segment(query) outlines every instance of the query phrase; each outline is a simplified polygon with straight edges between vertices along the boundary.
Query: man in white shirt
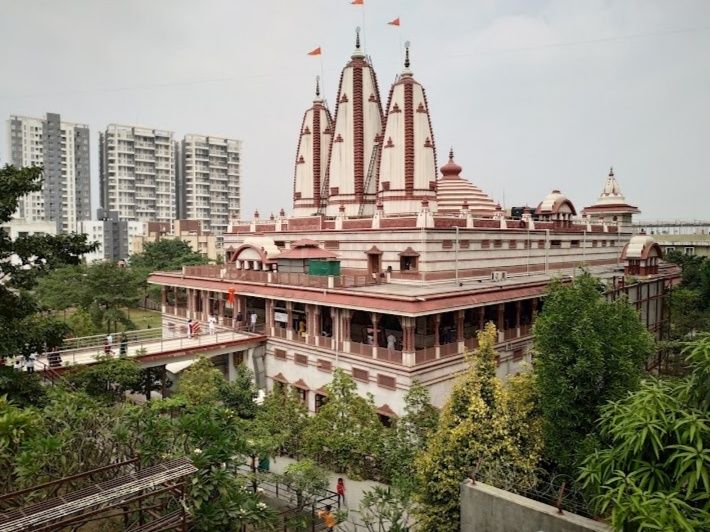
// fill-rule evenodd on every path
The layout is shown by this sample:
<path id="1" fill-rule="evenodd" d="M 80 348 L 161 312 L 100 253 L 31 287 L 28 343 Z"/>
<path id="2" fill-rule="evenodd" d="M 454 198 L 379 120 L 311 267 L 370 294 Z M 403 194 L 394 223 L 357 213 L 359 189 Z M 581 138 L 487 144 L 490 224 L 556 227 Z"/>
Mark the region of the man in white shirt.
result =
<path id="1" fill-rule="evenodd" d="M 216 319 L 214 315 L 210 314 L 209 318 L 208 319 L 208 327 L 209 333 L 210 335 L 214 335 L 216 331 Z"/>
<path id="2" fill-rule="evenodd" d="M 257 319 L 257 315 L 254 311 L 250 316 L 250 331 L 252 331 L 252 332 L 256 330 Z"/>
<path id="3" fill-rule="evenodd" d="M 33 352 L 26 360 L 25 367 L 26 365 L 26 371 L 29 373 L 34 373 L 36 356 Z"/>
<path id="4" fill-rule="evenodd" d="M 395 348 L 396 343 L 396 339 L 395 335 L 391 332 L 387 335 L 387 349 L 390 350 L 394 350 Z"/>

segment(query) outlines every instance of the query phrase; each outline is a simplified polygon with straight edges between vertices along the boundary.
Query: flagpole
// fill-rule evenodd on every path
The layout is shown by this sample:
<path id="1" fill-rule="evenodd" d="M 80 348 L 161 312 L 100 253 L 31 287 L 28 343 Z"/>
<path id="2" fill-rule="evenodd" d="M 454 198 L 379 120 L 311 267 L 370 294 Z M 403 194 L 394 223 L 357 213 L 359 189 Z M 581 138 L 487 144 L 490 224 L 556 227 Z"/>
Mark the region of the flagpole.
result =
<path id="1" fill-rule="evenodd" d="M 363 43 L 363 50 L 366 56 L 367 56 L 366 40 L 365 17 L 365 3 L 361 4 L 362 12 Z"/>
<path id="2" fill-rule="evenodd" d="M 321 53 L 319 57 L 320 65 L 320 74 L 321 72 L 320 81 L 321 89 L 323 96 L 323 100 L 325 100 L 325 96 L 326 92 L 325 91 L 324 74 L 323 59 L 323 54 Z"/>

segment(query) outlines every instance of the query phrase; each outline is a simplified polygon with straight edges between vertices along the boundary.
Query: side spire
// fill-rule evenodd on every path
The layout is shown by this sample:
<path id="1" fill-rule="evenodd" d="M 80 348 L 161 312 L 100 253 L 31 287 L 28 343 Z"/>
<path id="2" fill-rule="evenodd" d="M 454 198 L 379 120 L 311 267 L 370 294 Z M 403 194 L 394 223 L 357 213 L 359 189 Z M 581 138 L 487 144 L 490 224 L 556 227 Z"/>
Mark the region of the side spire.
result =
<path id="1" fill-rule="evenodd" d="M 320 76 L 316 76 L 316 91 L 315 89 L 316 98 L 320 98 Z"/>

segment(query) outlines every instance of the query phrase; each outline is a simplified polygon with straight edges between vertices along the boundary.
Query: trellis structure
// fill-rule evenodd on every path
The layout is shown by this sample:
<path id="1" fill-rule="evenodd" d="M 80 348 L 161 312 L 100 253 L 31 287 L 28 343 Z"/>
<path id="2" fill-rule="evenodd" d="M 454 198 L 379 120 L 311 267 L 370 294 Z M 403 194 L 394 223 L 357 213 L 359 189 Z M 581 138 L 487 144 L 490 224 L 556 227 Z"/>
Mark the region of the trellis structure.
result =
<path id="1" fill-rule="evenodd" d="M 116 474 L 115 478 L 90 485 L 63 495 L 9 509 L 0 513 L 0 532 L 61 530 L 69 527 L 73 529 L 90 522 L 122 516 L 125 529 L 134 532 L 148 532 L 160 530 L 186 530 L 190 517 L 186 510 L 185 493 L 186 480 L 197 470 L 187 458 L 180 458 L 141 469 L 136 468 L 137 460 L 133 459 L 57 480 L 5 495 L 0 498 L 3 508 L 13 501 L 20 501 L 46 489 L 58 490 L 65 484 L 97 475 Z M 136 469 L 126 474 L 121 474 L 122 470 L 132 466 Z M 137 522 L 131 523 L 131 515 L 137 516 Z"/>

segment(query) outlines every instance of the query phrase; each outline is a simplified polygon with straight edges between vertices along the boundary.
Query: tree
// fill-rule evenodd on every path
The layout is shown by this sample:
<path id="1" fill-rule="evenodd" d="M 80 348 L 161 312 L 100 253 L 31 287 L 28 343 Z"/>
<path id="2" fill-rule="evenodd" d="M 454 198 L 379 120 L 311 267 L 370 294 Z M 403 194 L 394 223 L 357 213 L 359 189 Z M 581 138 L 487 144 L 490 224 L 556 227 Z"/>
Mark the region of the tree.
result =
<path id="1" fill-rule="evenodd" d="M 301 510 L 307 505 L 316 500 L 320 495 L 328 486 L 328 473 L 314 462 L 310 459 L 303 459 L 288 466 L 283 476 L 284 483 L 292 489 L 296 495 L 297 501 L 297 509 Z"/>
<path id="2" fill-rule="evenodd" d="M 148 272 L 157 271 L 166 271 L 179 270 L 182 266 L 206 264 L 209 262 L 203 255 L 193 250 L 188 243 L 179 239 L 162 239 L 155 242 L 147 243 L 142 253 L 131 255 L 130 262 L 132 268 L 148 270 Z"/>
<path id="3" fill-rule="evenodd" d="M 215 367 L 213 363 L 208 359 L 202 356 L 191 366 L 184 370 L 178 381 L 178 394 L 185 398 L 188 404 L 194 405 L 213 404 L 218 400 L 224 377 L 221 371 Z"/>
<path id="4" fill-rule="evenodd" d="M 219 392 L 222 403 L 234 409 L 241 418 L 246 419 L 250 419 L 254 418 L 256 414 L 257 406 L 254 401 L 257 395 L 257 391 L 253 379 L 253 373 L 245 364 L 241 364 L 236 367 L 236 375 L 233 382 L 229 382 L 225 381 L 221 384 Z"/>
<path id="5" fill-rule="evenodd" d="M 533 443 L 526 448 L 519 445 L 525 439 L 515 432 L 511 419 L 508 395 L 495 375 L 497 354 L 494 348 L 498 333 L 493 323 L 488 323 L 483 331 L 478 334 L 479 348 L 469 360 L 467 371 L 455 382 L 451 395 L 442 411 L 436 431 L 430 437 L 426 449 L 416 459 L 418 487 L 417 498 L 419 505 L 416 510 L 418 528 L 425 530 L 458 530 L 460 517 L 459 496 L 460 485 L 467 476 L 477 470 L 477 478 L 493 485 L 515 486 L 521 491 L 535 484 L 535 471 L 539 458 L 537 451 L 539 444 Z"/>
<path id="6" fill-rule="evenodd" d="M 93 364 L 72 368 L 66 375 L 66 381 L 78 389 L 82 390 L 91 396 L 105 401 L 109 404 L 123 401 L 126 392 L 137 388 L 140 381 L 141 368 L 134 360 L 126 359 L 117 359 L 101 356 L 97 364 Z"/>
<path id="7" fill-rule="evenodd" d="M 368 466 L 380 454 L 383 436 L 383 428 L 377 415 L 372 396 L 364 398 L 356 394 L 356 385 L 353 379 L 341 369 L 336 369 L 331 383 L 326 386 L 328 401 L 313 417 L 305 432 L 304 447 L 307 454 L 339 472 L 344 472 L 352 477 L 365 476 Z"/>
<path id="8" fill-rule="evenodd" d="M 394 426 L 390 429 L 385 431 L 385 436 L 382 454 L 382 470 L 384 478 L 389 484 L 397 487 L 394 493 L 398 496 L 404 496 L 409 497 L 415 488 L 415 475 L 414 460 L 418 452 L 426 446 L 430 436 L 437 427 L 439 412 L 431 405 L 429 392 L 416 378 L 405 395 L 405 414 L 402 418 L 395 420 Z"/>
<path id="9" fill-rule="evenodd" d="M 542 416 L 546 458 L 558 472 L 574 475 L 581 460 L 592 448 L 595 432 L 594 428 L 602 407 L 607 401 L 618 399 L 638 386 L 643 366 L 653 351 L 653 339 L 640 321 L 637 311 L 622 299 L 611 301 L 605 300 L 598 282 L 586 272 L 569 286 L 558 281 L 551 283 L 542 313 L 536 320 L 534 330 L 535 369 L 537 388 Z"/>
<path id="10" fill-rule="evenodd" d="M 413 503 L 408 493 L 404 492 L 397 486 L 376 486 L 364 492 L 359 506 L 360 518 L 369 532 L 405 532 L 411 529 L 410 524 L 413 520 L 412 516 L 413 510 Z"/>
<path id="11" fill-rule="evenodd" d="M 289 391 L 278 386 L 266 395 L 262 406 L 258 409 L 255 420 L 255 433 L 250 439 L 260 442 L 261 451 L 258 456 L 271 453 L 266 451 L 272 450 L 293 456 L 301 454 L 304 449 L 304 435 L 310 421 L 307 408 L 300 399 L 297 390 L 293 389 Z"/>
<path id="12" fill-rule="evenodd" d="M 691 374 L 681 379 L 649 378 L 642 383 L 639 389 L 603 407 L 600 422 L 601 447 L 585 460 L 579 480 L 593 496 L 596 509 L 602 514 L 609 514 L 614 528 L 621 530 L 710 530 L 710 425 L 707 415 L 710 398 L 710 334 L 705 333 L 685 350 Z"/>
<path id="13" fill-rule="evenodd" d="M 0 368 L 0 397 L 12 398 L 13 404 L 19 407 L 36 406 L 41 406 L 46 401 L 45 388 L 41 382 L 41 377 L 35 373 L 29 373 L 17 371 L 11 367 L 2 365 Z"/>
<path id="14" fill-rule="evenodd" d="M 28 345 L 42 346 L 46 343 L 55 341 L 59 326 L 55 320 L 47 319 L 40 321 L 35 320 L 40 309 L 28 291 L 35 286 L 36 281 L 52 269 L 66 265 L 79 263 L 83 254 L 95 249 L 98 244 L 87 244 L 85 235 L 61 235 L 57 236 L 35 235 L 17 238 L 13 241 L 5 232 L 0 231 L 0 358 L 20 354 L 30 354 Z M 41 190 L 42 169 L 38 167 L 22 168 L 6 165 L 0 169 L 0 224 L 8 222 L 16 211 L 21 198 L 28 193 Z"/>
<path id="15" fill-rule="evenodd" d="M 101 262 L 96 264 L 61 268 L 51 272 L 38 282 L 37 293 L 40 301 L 46 308 L 59 309 L 78 307 L 88 312 L 97 326 L 105 325 L 107 333 L 115 329 L 115 323 L 121 323 L 128 328 L 132 327 L 130 320 L 122 308 L 134 305 L 139 300 L 138 290 L 139 281 L 131 270 L 112 262 Z"/>

